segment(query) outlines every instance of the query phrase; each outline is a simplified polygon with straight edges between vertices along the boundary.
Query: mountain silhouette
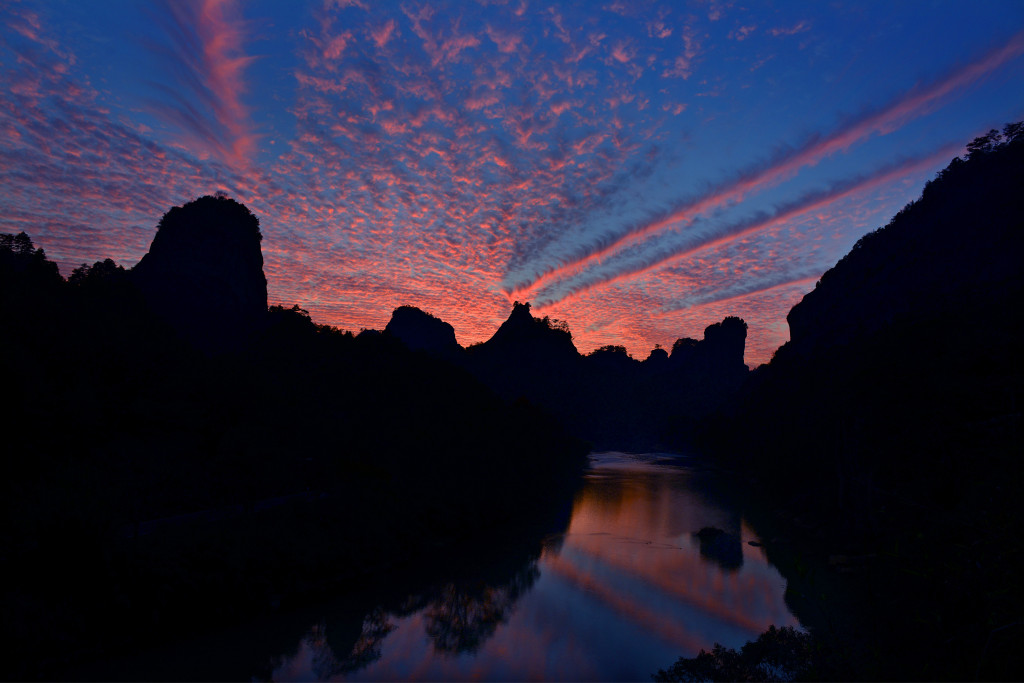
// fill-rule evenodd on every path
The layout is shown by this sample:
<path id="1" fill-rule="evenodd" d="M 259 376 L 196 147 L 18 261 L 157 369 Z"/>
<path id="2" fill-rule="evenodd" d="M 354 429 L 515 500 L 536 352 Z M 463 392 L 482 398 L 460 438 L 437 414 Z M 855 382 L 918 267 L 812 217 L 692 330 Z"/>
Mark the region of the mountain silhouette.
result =
<path id="1" fill-rule="evenodd" d="M 523 362 L 531 362 L 543 365 L 562 362 L 571 362 L 580 355 L 573 342 L 567 325 L 546 317 L 542 319 L 535 318 L 530 311 L 530 304 L 515 302 L 508 318 L 489 339 L 476 349 L 478 354 L 495 354 L 516 358 Z"/>
<path id="2" fill-rule="evenodd" d="M 917 467 L 947 460 L 951 444 L 973 445 L 957 426 L 969 421 L 1000 420 L 1015 413 L 1020 369 L 1016 354 L 1024 323 L 1020 302 L 1024 289 L 1024 192 L 1024 136 L 1020 132 L 972 153 L 968 159 L 957 158 L 885 226 L 863 237 L 787 315 L 792 339 L 778 350 L 770 363 L 758 369 L 736 410 L 738 421 L 757 424 L 758 442 L 771 443 L 803 467 L 812 467 L 845 493 L 832 502 L 855 504 L 862 496 L 848 476 L 821 457 L 821 447 L 837 429 L 847 430 L 842 450 L 855 452 L 860 466 L 872 461 L 870 480 L 912 477 Z M 802 429 L 790 429 L 793 415 L 801 415 Z M 938 449 L 926 455 L 920 438 Z M 925 423 L 934 425 L 926 434 L 920 431 Z"/>
<path id="3" fill-rule="evenodd" d="M 162 217 L 149 251 L 132 270 L 132 276 L 153 310 L 163 317 L 187 340 L 207 351 L 223 350 L 241 342 L 263 325 L 267 309 L 267 285 L 263 270 L 259 221 L 244 205 L 224 196 L 203 196 L 180 207 L 175 207 Z"/>
<path id="4" fill-rule="evenodd" d="M 410 349 L 416 351 L 423 351 L 447 358 L 455 358 L 462 350 L 456 339 L 454 328 L 448 323 L 413 306 L 400 306 L 393 311 L 392 316 L 383 332 L 398 339 Z"/>
<path id="5" fill-rule="evenodd" d="M 787 315 L 792 339 L 752 375 L 747 385 L 720 413 L 703 424 L 702 444 L 730 463 L 755 476 L 774 507 L 792 517 L 813 521 L 816 543 L 878 559 L 861 605 L 872 625 L 871 662 L 861 676 L 889 678 L 1017 678 L 1023 668 L 1024 630 L 996 628 L 1017 621 L 1024 605 L 1012 567 L 1024 565 L 1020 508 L 1020 351 L 1024 327 L 1024 124 L 1011 124 L 969 143 L 967 158 L 956 158 L 885 226 L 863 237 Z"/>
<path id="6" fill-rule="evenodd" d="M 604 346 L 584 356 L 577 351 L 567 322 L 532 316 L 530 304 L 515 302 L 508 318 L 490 339 L 467 349 L 465 365 L 487 385 L 508 400 L 526 400 L 558 418 L 574 434 L 589 441 L 599 448 L 642 449 L 677 442 L 689 426 L 719 406 L 741 386 L 748 372 L 743 360 L 747 324 L 736 317 L 708 326 L 703 340 L 680 340 L 675 347 L 686 346 L 686 352 L 675 352 L 671 358 L 661 349 L 652 350 L 650 359 L 641 362 L 631 358 L 623 346 Z"/>

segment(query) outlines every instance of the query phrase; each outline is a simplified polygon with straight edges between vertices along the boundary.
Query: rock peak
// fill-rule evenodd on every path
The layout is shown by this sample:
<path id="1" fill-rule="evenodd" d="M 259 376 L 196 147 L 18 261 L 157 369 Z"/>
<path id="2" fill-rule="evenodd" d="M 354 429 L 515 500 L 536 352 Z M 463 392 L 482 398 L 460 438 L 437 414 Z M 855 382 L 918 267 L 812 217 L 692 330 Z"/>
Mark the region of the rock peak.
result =
<path id="1" fill-rule="evenodd" d="M 261 325 L 267 310 L 267 288 L 260 243 L 262 238 L 257 217 L 244 205 L 230 198 L 218 195 L 201 197 L 182 206 L 173 208 L 160 219 L 150 250 L 133 270 L 132 275 L 156 312 L 169 321 L 182 336 L 204 350 L 217 350 L 237 343 Z"/>
<path id="2" fill-rule="evenodd" d="M 400 340 L 411 350 L 422 350 L 438 354 L 451 354 L 460 350 L 452 325 L 416 307 L 405 305 L 397 308 L 393 311 L 392 316 L 384 331 Z"/>

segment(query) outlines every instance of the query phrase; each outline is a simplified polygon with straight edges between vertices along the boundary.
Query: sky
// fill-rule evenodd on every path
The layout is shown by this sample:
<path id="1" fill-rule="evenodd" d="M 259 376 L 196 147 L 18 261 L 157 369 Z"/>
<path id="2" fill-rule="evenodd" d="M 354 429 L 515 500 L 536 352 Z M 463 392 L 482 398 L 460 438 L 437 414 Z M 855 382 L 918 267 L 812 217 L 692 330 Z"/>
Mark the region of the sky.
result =
<path id="1" fill-rule="evenodd" d="M 789 338 L 786 313 L 863 234 L 883 225 L 975 136 L 1024 117 L 1024 2 L 803 2 L 462 0 L 319 0 L 305 4 L 272 0 L 105 0 L 100 2 L 0 0 L 0 232 L 27 232 L 67 276 L 74 267 L 109 257 L 130 268 L 146 253 L 164 212 L 205 194 L 224 193 L 246 204 L 260 219 L 270 303 L 306 308 L 316 321 L 350 330 L 383 329 L 397 305 L 415 305 L 451 323 L 461 345 L 485 341 L 507 317 L 513 301 L 531 301 L 534 313 L 567 321 L 580 352 L 621 344 L 638 360 L 733 314 L 748 322 L 746 361 L 753 368 Z"/>

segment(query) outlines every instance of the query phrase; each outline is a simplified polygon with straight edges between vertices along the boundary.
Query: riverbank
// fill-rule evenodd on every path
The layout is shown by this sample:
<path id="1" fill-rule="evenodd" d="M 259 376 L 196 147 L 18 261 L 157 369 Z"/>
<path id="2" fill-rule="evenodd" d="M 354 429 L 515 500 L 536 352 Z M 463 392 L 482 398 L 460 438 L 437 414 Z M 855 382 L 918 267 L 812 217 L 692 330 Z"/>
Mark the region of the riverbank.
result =
<path id="1" fill-rule="evenodd" d="M 1020 620 L 1015 606 L 1021 605 L 1021 592 L 1014 572 L 1023 560 L 1016 506 L 999 493 L 1012 485 L 991 477 L 975 483 L 974 496 L 964 502 L 973 513 L 910 504 L 901 509 L 890 503 L 891 522 L 869 531 L 819 514 L 812 497 L 777 497 L 765 480 L 720 470 L 710 476 L 718 493 L 735 502 L 762 542 L 767 558 L 787 578 L 786 603 L 814 638 L 818 653 L 815 669 L 819 677 L 838 680 L 929 680 L 940 679 L 1003 680 L 1016 678 L 1022 669 Z"/>

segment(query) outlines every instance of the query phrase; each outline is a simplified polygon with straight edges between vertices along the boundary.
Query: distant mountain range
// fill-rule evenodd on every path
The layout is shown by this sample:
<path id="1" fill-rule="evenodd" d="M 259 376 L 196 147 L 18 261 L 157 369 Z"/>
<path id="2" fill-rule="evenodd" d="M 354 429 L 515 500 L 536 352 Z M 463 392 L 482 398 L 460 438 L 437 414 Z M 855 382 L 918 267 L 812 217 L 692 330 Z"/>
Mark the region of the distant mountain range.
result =
<path id="1" fill-rule="evenodd" d="M 655 348 L 644 362 L 630 358 L 622 347 L 607 346 L 584 357 L 576 350 L 567 324 L 533 317 L 528 303 L 514 303 L 509 317 L 487 342 L 465 349 L 458 345 L 450 324 L 414 307 L 399 306 L 383 331 L 363 331 L 364 337 L 385 336 L 398 340 L 408 348 L 465 368 L 507 400 L 525 399 L 557 417 L 572 433 L 603 447 L 632 448 L 666 447 L 678 441 L 685 426 L 710 413 L 741 386 L 748 370 L 743 361 L 746 324 L 734 317 L 706 328 L 704 340 L 679 339 L 670 352 Z M 171 210 L 161 220 L 150 250 L 124 278 L 135 285 L 152 310 L 184 340 L 208 354 L 224 354 L 247 346 L 269 324 L 266 280 L 263 273 L 258 220 L 244 206 L 228 198 L 207 196 Z"/>

